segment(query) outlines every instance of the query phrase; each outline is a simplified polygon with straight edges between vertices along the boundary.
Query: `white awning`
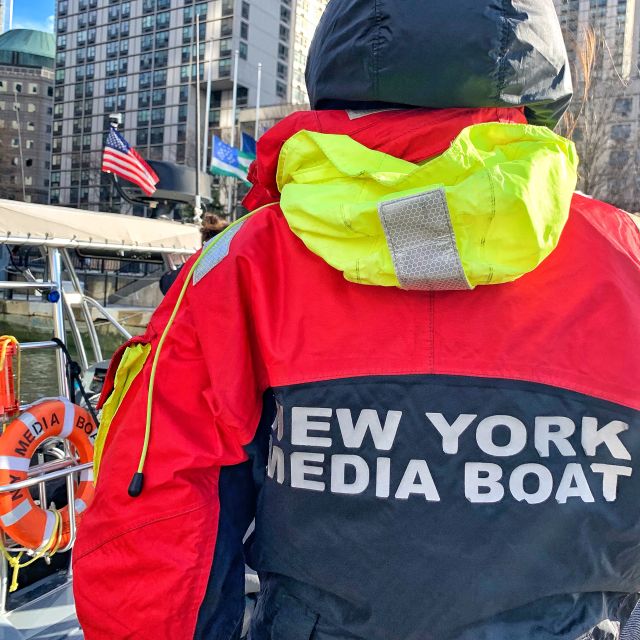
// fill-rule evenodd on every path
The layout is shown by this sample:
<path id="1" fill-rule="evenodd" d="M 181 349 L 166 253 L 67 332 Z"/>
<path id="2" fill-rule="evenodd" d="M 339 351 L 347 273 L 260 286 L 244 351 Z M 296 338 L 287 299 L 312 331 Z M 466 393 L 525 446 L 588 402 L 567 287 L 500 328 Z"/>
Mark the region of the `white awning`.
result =
<path id="1" fill-rule="evenodd" d="M 192 254 L 201 247 L 200 233 L 196 225 L 117 214 L 92 212 L 70 208 L 36 204 L 0 199 L 0 244 L 25 244 L 77 248 L 88 248 L 129 252 L 148 251 L 158 253 Z"/>

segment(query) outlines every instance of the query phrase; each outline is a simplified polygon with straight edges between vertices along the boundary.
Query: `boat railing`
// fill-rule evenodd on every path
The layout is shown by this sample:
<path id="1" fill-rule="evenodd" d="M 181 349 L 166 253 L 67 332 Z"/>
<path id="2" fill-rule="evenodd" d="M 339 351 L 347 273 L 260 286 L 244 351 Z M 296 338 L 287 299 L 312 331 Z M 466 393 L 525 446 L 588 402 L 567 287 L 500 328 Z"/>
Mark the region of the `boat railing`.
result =
<path id="1" fill-rule="evenodd" d="M 47 442 L 47 447 L 38 453 L 38 463 L 29 468 L 26 479 L 5 485 L 0 485 L 0 493 L 11 493 L 19 490 L 37 488 L 36 504 L 43 508 L 56 508 L 55 504 L 49 502 L 47 494 L 47 483 L 65 478 L 66 482 L 66 505 L 74 505 L 75 501 L 76 480 L 75 476 L 81 472 L 92 468 L 93 462 L 79 464 L 69 450 L 67 441 L 53 439 Z M 0 565 L 0 616 L 7 611 L 7 598 L 9 590 L 9 564 L 4 558 Z M 4 547 L 10 553 L 23 553 L 28 557 L 36 556 L 36 551 L 24 547 L 12 541 L 3 531 L 0 538 Z M 59 552 L 70 551 L 76 539 L 77 527 L 74 508 L 69 508 L 69 541 Z M 45 462 L 45 456 L 55 459 Z M 68 572 L 70 577 L 72 569 L 70 565 Z M 44 561 L 50 560 L 45 556 Z"/>

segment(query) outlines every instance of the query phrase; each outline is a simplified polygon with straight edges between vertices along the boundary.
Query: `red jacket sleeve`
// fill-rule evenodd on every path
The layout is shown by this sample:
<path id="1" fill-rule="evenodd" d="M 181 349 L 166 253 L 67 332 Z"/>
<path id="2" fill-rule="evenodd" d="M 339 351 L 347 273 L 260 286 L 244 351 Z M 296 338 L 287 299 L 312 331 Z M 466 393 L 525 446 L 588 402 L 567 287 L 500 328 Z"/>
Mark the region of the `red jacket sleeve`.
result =
<path id="1" fill-rule="evenodd" d="M 146 334 L 135 341 L 151 345 L 150 354 L 122 400 L 109 428 L 93 502 L 82 519 L 74 552 L 74 587 L 78 616 L 88 640 L 130 638 L 154 640 L 192 638 L 199 608 L 205 593 L 215 547 L 219 513 L 218 482 L 220 467 L 240 463 L 247 457 L 242 446 L 252 439 L 259 420 L 265 383 L 244 298 L 240 259 L 228 256 L 196 285 L 190 283 L 158 355 L 159 344 L 191 264 L 187 265 L 152 319 Z M 142 495 L 131 498 L 126 491 L 137 466 L 143 444 L 152 361 L 158 356 L 152 402 L 151 432 Z"/>

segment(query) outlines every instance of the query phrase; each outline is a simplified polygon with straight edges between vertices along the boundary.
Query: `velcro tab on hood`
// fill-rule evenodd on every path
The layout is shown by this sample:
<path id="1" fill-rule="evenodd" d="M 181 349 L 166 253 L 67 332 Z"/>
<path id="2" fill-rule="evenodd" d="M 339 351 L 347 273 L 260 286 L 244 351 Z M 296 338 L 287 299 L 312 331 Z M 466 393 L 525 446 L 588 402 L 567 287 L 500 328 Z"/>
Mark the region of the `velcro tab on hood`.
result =
<path id="1" fill-rule="evenodd" d="M 480 284 L 495 284 L 512 281 L 535 269 L 555 248 L 567 219 L 577 179 L 577 157 L 572 143 L 543 127 L 519 124 L 485 123 L 465 128 L 443 154 L 419 165 L 368 148 L 346 136 L 300 131 L 284 144 L 280 155 L 277 178 L 281 196 L 281 207 L 292 231 L 315 253 L 344 274 L 346 280 L 366 284 L 428 290 L 472 288 Z"/>

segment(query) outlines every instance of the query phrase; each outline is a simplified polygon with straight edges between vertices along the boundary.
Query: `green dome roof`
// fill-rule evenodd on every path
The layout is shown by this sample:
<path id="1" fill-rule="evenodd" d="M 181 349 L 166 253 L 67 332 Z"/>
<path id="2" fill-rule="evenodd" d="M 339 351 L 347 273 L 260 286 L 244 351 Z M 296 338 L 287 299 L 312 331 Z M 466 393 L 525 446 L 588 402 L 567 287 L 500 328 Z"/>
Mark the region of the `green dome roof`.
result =
<path id="1" fill-rule="evenodd" d="M 0 35 L 0 64 L 16 66 L 41 67 L 54 68 L 55 40 L 53 34 L 41 31 L 26 29 L 13 29 Z"/>

